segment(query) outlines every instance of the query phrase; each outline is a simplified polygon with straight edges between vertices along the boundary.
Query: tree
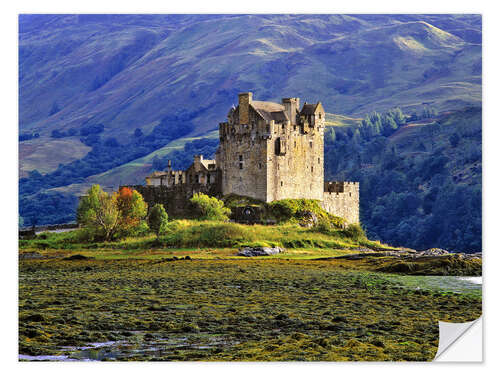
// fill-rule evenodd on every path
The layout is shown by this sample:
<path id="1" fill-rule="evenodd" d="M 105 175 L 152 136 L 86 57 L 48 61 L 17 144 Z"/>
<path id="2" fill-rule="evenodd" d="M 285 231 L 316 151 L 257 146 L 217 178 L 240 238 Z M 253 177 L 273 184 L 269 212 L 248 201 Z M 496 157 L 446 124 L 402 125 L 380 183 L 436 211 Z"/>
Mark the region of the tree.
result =
<path id="1" fill-rule="evenodd" d="M 153 230 L 158 238 L 160 234 L 165 231 L 168 220 L 168 216 L 162 204 L 155 204 L 152 209 L 148 217 L 148 223 L 149 227 Z"/>
<path id="2" fill-rule="evenodd" d="M 194 209 L 200 220 L 209 220 L 224 221 L 228 221 L 231 210 L 224 206 L 224 202 L 214 197 L 211 197 L 205 194 L 201 193 L 196 193 L 190 200 L 191 204 L 193 205 Z"/>
<path id="3" fill-rule="evenodd" d="M 453 148 L 457 147 L 458 143 L 459 143 L 460 139 L 459 135 L 457 133 L 453 133 L 449 138 L 450 143 Z"/>
<path id="4" fill-rule="evenodd" d="M 107 147 L 112 147 L 110 148 L 119 147 L 120 145 L 116 139 L 117 138 L 112 137 L 108 137 L 104 142 L 104 145 Z"/>
<path id="5" fill-rule="evenodd" d="M 118 192 L 111 195 L 103 191 L 99 185 L 93 185 L 89 190 L 87 195 L 81 198 L 77 211 L 77 222 L 85 228 L 93 238 L 101 238 L 107 241 L 111 240 L 116 234 L 126 234 L 131 229 L 137 226 L 147 213 L 147 206 L 142 197 L 137 191 L 127 188 L 123 188 Z"/>
<path id="6" fill-rule="evenodd" d="M 86 196 L 81 198 L 77 211 L 77 222 L 89 231 L 93 238 L 102 238 L 105 240 L 110 240 L 118 228 L 120 213 L 116 201 L 116 194 L 110 195 L 102 190 L 99 185 L 93 185 L 89 190 Z"/>
<path id="7" fill-rule="evenodd" d="M 138 192 L 127 187 L 122 187 L 116 195 L 116 202 L 119 212 L 119 230 L 124 234 L 128 233 L 131 229 L 136 227 L 147 214 L 147 205 L 144 201 L 142 195 Z"/>
<path id="8" fill-rule="evenodd" d="M 134 136 L 137 138 L 141 137 L 143 134 L 142 130 L 140 128 L 136 128 L 134 132 Z"/>

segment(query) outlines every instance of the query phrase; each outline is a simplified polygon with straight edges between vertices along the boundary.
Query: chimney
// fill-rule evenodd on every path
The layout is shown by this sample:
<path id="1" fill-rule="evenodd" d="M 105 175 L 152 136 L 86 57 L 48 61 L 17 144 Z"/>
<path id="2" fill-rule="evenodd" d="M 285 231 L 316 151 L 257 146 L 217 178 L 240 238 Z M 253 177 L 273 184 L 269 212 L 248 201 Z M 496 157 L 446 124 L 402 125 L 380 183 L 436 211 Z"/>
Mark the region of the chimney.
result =
<path id="1" fill-rule="evenodd" d="M 285 112 L 286 112 L 291 124 L 292 125 L 296 125 L 296 113 L 300 106 L 300 98 L 283 98 L 282 100 L 282 104 L 283 104 L 285 108 Z"/>
<path id="2" fill-rule="evenodd" d="M 249 107 L 252 102 L 252 95 L 254 95 L 250 92 L 246 92 L 248 93 L 243 93 L 239 94 L 239 123 L 242 124 L 249 124 Z"/>

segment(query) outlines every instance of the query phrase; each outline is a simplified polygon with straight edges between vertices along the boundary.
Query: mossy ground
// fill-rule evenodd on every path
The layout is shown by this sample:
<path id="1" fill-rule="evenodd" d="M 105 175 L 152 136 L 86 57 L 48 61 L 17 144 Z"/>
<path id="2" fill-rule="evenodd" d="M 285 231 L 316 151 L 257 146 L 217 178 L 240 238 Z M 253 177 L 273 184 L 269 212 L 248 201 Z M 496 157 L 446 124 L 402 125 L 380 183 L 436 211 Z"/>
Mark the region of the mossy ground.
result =
<path id="1" fill-rule="evenodd" d="M 434 359 L 438 344 L 438 320 L 461 322 L 476 319 L 481 313 L 481 289 L 449 292 L 419 282 L 417 277 L 375 273 L 349 267 L 346 261 L 316 261 L 291 259 L 199 260 L 168 262 L 159 258 L 101 259 L 97 258 L 86 260 L 45 259 L 20 261 L 19 284 L 19 352 L 28 355 L 67 355 L 74 358 L 133 360 L 152 360 L 293 361 L 297 360 L 344 361 L 426 361 Z M 89 343 L 114 342 L 101 348 L 88 348 Z M 59 253 L 75 253 L 69 250 L 45 250 L 44 255 Z M 93 250 L 95 255 L 102 254 L 104 250 Z M 417 290 L 415 283 L 423 287 Z"/>

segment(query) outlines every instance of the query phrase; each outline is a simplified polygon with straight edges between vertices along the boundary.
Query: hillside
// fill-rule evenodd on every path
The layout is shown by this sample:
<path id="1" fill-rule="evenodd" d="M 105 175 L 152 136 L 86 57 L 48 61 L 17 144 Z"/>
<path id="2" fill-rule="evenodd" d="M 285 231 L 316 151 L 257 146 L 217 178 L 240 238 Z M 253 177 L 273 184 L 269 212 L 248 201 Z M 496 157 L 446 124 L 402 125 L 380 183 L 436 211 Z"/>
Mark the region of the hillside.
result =
<path id="1" fill-rule="evenodd" d="M 390 134 L 384 133 L 360 136 L 359 127 L 340 126 L 334 127 L 334 136 L 328 134 L 325 138 L 325 170 L 327 179 L 353 180 L 360 181 L 361 220 L 371 238 L 375 238 L 397 245 L 419 249 L 438 247 L 468 252 L 480 251 L 482 247 L 482 217 L 481 213 L 482 169 L 481 147 L 482 143 L 482 108 L 473 107 L 457 111 L 452 111 L 430 118 L 419 118 L 401 126 Z"/>
<path id="2" fill-rule="evenodd" d="M 203 16 L 133 15 L 21 15 L 19 21 L 19 42 L 20 132 L 38 132 L 47 148 L 52 148 L 50 135 L 53 130 L 63 131 L 99 124 L 104 124 L 103 137 L 114 137 L 123 144 L 138 127 L 147 135 L 163 118 L 189 126 L 190 136 L 203 134 L 217 128 L 240 91 L 250 91 L 263 100 L 279 100 L 283 96 L 299 96 L 305 101 L 322 100 L 327 112 L 362 115 L 373 110 L 384 110 L 395 106 L 413 108 L 429 103 L 441 110 L 461 107 L 465 104 L 478 104 L 481 100 L 481 16 L 341 15 L 207 15 Z M 22 141 L 20 167 L 23 174 L 32 169 L 45 170 L 48 157 L 37 157 L 38 163 L 24 163 L 33 153 Z M 51 160 L 65 164 L 71 158 L 51 155 Z"/>

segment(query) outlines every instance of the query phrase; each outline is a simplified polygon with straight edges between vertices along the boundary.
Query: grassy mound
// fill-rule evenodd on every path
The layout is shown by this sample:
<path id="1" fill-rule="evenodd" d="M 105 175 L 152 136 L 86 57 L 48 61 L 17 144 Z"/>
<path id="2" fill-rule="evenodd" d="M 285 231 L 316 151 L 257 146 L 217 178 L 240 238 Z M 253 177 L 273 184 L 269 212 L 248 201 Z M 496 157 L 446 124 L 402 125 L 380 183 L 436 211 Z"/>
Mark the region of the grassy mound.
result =
<path id="1" fill-rule="evenodd" d="M 246 225 L 228 222 L 185 220 L 175 220 L 168 223 L 165 234 L 157 239 L 154 235 L 139 236 L 126 238 L 118 241 L 93 243 L 85 242 L 82 230 L 62 233 L 46 233 L 32 240 L 19 240 L 20 249 L 42 250 L 59 249 L 75 250 L 80 249 L 121 249 L 125 250 L 163 248 L 235 248 L 243 246 L 279 246 L 292 249 L 301 248 L 342 249 L 351 249 L 361 247 L 367 247 L 378 248 L 383 245 L 377 242 L 367 240 L 363 232 L 353 225 L 345 229 L 331 228 L 324 230 L 318 227 L 306 228 L 294 223 L 289 223 L 278 225 Z"/>
<path id="2" fill-rule="evenodd" d="M 319 223 L 323 225 L 327 224 L 336 228 L 344 227 L 346 223 L 344 219 L 331 214 L 324 210 L 320 205 L 318 200 L 308 199 L 287 199 L 275 201 L 268 203 L 247 197 L 231 194 L 223 198 L 224 204 L 234 212 L 236 208 L 247 207 L 252 207 L 258 210 L 259 221 L 263 222 L 270 221 L 280 223 L 300 223 L 304 221 L 304 217 L 310 213 L 315 215 Z"/>

